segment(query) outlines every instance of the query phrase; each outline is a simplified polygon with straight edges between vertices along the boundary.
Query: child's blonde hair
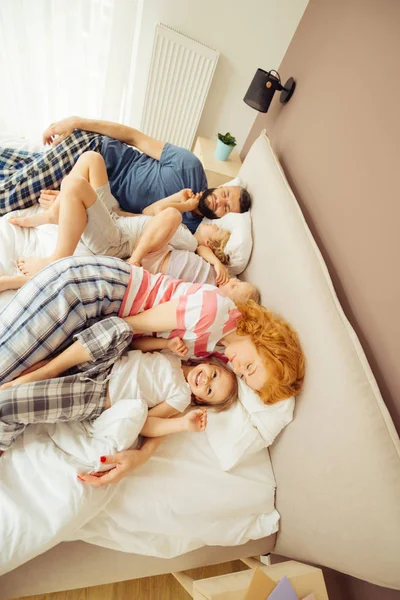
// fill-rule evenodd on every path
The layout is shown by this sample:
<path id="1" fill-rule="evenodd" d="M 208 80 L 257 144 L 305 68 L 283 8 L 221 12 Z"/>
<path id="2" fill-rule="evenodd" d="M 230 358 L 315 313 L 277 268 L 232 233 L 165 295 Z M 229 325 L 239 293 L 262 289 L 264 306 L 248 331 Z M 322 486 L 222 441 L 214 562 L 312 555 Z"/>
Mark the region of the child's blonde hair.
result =
<path id="1" fill-rule="evenodd" d="M 225 254 L 225 249 L 226 245 L 230 238 L 231 232 L 227 230 L 219 229 L 222 234 L 221 239 L 217 240 L 210 241 L 210 248 L 218 259 L 219 259 L 222 264 L 228 265 L 230 261 L 229 255 Z"/>
<path id="2" fill-rule="evenodd" d="M 227 398 L 221 403 L 217 404 L 210 404 L 205 401 L 198 401 L 192 393 L 192 403 L 199 406 L 207 406 L 211 408 L 216 412 L 221 412 L 226 410 L 230 408 L 238 399 L 238 385 L 237 378 L 233 371 L 227 367 L 223 361 L 214 356 L 211 356 L 206 359 L 201 361 L 194 361 L 192 360 L 188 361 L 188 364 L 198 364 L 203 363 L 212 364 L 220 367 L 227 371 L 231 377 L 233 388 L 231 392 Z"/>

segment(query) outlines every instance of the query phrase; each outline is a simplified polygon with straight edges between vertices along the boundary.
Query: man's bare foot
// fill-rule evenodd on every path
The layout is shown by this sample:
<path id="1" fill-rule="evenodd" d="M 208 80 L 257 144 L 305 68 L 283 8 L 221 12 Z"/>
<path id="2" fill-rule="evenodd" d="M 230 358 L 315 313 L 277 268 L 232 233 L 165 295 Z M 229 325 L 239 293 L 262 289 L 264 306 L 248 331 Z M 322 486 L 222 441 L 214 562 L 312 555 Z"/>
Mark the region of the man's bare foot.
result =
<path id="1" fill-rule="evenodd" d="M 5 275 L 0 277 L 0 293 L 4 291 L 15 289 L 19 289 L 25 283 L 29 280 L 29 277 L 23 276 L 13 276 Z"/>
<path id="2" fill-rule="evenodd" d="M 36 274 L 40 271 L 45 267 L 50 264 L 56 260 L 51 257 L 37 258 L 25 258 L 23 257 L 17 260 L 17 265 L 19 269 L 24 275 L 28 276 L 32 276 Z"/>

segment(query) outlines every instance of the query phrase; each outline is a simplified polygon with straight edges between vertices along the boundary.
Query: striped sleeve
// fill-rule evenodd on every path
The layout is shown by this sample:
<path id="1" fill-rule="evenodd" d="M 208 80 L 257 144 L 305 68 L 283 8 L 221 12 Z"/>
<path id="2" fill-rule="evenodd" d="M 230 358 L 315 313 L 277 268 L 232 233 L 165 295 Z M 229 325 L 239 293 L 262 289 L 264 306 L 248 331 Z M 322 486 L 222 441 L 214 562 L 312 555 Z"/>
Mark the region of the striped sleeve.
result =
<path id="1" fill-rule="evenodd" d="M 177 311 L 177 329 L 162 336 L 169 337 L 179 336 L 185 341 L 188 347 L 190 356 L 203 357 L 212 353 L 220 340 L 226 335 L 236 329 L 236 322 L 240 314 L 232 301 L 222 295 L 215 289 L 202 289 L 193 294 L 180 296 Z"/>

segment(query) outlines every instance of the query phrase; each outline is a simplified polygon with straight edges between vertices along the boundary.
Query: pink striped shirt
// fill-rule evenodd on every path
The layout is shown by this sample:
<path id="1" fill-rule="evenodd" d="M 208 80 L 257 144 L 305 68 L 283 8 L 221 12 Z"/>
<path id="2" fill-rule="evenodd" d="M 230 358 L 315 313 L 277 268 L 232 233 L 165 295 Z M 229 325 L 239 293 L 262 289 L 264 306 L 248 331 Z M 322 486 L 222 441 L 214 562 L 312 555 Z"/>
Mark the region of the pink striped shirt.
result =
<path id="1" fill-rule="evenodd" d="M 229 333 L 235 331 L 237 319 L 241 316 L 233 301 L 222 295 L 216 287 L 206 284 L 195 284 L 173 279 L 165 275 L 159 274 L 153 275 L 141 268 L 132 265 L 129 283 L 119 313 L 120 318 L 134 315 L 158 305 L 175 299 L 179 300 L 177 311 L 177 329 L 155 334 L 159 337 L 168 338 L 178 336 L 184 340 L 188 348 L 188 357 L 203 357 L 212 353 L 220 340 Z"/>

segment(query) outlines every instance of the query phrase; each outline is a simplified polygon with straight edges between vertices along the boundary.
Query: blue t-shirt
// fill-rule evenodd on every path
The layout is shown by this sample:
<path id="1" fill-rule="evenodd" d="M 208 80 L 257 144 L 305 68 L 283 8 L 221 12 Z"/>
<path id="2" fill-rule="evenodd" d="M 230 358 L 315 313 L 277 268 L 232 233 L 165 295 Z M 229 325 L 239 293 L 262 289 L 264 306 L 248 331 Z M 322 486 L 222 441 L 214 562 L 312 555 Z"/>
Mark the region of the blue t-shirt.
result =
<path id="1" fill-rule="evenodd" d="M 190 188 L 195 194 L 207 188 L 207 179 L 201 162 L 195 155 L 186 149 L 166 143 L 163 148 L 159 161 L 115 139 L 104 137 L 102 144 L 101 153 L 105 161 L 112 193 L 120 204 L 122 209 L 134 213 L 141 213 L 144 208 L 161 199 L 171 195 L 185 188 Z M 182 214 L 183 223 L 194 233 L 203 218 L 188 211 Z"/>

